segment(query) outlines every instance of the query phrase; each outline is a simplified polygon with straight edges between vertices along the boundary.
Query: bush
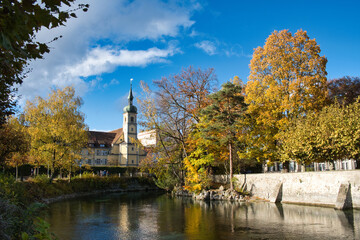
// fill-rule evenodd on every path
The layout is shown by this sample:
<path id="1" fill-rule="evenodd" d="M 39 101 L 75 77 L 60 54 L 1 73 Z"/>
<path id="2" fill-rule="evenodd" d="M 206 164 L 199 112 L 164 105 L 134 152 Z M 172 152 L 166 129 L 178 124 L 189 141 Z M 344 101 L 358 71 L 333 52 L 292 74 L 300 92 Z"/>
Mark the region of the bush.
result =
<path id="1" fill-rule="evenodd" d="M 35 239 L 31 237 L 41 233 L 36 228 L 36 226 L 33 220 L 38 213 L 38 210 L 44 205 L 36 203 L 31 203 L 34 199 L 34 197 L 30 198 L 31 194 L 26 191 L 27 189 L 25 184 L 20 182 L 16 182 L 14 177 L 8 175 L 0 174 L 0 239 L 21 239 L 21 235 L 26 235 L 30 237 L 27 239 Z M 36 190 L 36 194 L 38 194 L 40 190 Z"/>

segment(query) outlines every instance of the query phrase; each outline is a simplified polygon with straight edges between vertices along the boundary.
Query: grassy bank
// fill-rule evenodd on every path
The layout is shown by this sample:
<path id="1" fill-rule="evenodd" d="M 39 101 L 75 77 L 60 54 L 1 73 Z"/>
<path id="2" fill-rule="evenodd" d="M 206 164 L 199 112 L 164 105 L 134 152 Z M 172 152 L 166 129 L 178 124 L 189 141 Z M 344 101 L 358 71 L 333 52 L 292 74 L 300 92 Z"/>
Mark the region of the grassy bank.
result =
<path id="1" fill-rule="evenodd" d="M 82 193 L 89 193 L 101 190 L 135 190 L 140 187 L 145 188 L 143 189 L 156 187 L 151 178 L 139 177 L 134 178 L 113 176 L 105 177 L 94 176 L 91 174 L 83 174 L 81 178 L 79 176 L 72 178 L 70 182 L 67 180 L 57 179 L 51 183 L 46 175 L 41 175 L 23 182 L 15 181 L 14 177 L 10 175 L 0 175 L 0 239 L 54 239 L 52 235 L 48 232 L 49 227 L 48 224 L 38 217 L 38 212 L 44 205 L 40 203 L 45 199 L 54 198 L 66 195 Z"/>
<path id="2" fill-rule="evenodd" d="M 99 190 L 111 190 L 115 189 L 124 190 L 130 190 L 137 186 L 141 186 L 149 188 L 155 187 L 152 179 L 144 177 L 138 177 L 134 178 L 126 177 L 121 177 L 113 176 L 103 177 L 88 175 L 84 174 L 81 178 L 79 176 L 72 178 L 70 182 L 66 179 L 64 180 L 58 179 L 49 184 L 49 179 L 45 176 L 38 177 L 33 180 L 19 183 L 23 185 L 25 191 L 24 193 L 26 198 L 30 199 L 32 202 L 37 201 L 41 201 L 42 199 L 53 198 L 58 196 L 71 194 L 76 193 L 84 193 L 93 192 Z"/>

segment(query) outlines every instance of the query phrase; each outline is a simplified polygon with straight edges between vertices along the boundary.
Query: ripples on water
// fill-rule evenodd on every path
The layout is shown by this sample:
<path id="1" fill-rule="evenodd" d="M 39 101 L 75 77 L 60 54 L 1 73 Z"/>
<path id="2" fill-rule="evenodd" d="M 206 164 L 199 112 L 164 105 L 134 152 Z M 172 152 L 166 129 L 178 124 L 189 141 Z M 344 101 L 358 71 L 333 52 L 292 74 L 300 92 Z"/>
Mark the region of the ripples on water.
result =
<path id="1" fill-rule="evenodd" d="M 249 204 L 225 202 L 221 201 L 209 202 L 194 201 L 189 198 L 172 198 L 167 195 L 150 193 L 114 193 L 102 196 L 95 196 L 54 203 L 46 210 L 45 217 L 51 224 L 51 230 L 61 239 L 68 240 L 72 239 L 77 240 L 134 239 L 138 240 L 147 239 L 360 239 L 360 211 L 341 211 L 330 208 L 314 207 L 285 204 L 261 203 L 253 203 Z"/>

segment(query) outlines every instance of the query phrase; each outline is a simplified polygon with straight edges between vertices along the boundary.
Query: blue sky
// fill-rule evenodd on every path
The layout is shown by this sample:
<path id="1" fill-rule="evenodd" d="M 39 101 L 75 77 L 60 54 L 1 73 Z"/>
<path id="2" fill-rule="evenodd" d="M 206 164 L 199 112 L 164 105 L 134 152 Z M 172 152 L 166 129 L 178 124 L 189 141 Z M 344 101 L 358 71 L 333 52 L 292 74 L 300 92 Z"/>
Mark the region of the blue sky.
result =
<path id="1" fill-rule="evenodd" d="M 309 1 L 198 1 L 194 0 L 182 1 L 140 0 L 109 0 L 103 1 L 89 0 L 90 8 L 87 13 L 78 12 L 78 19 L 72 19 L 63 27 L 49 31 L 44 29 L 37 36 L 39 41 L 48 42 L 55 37 L 62 35 L 61 39 L 50 44 L 51 52 L 45 56 L 43 60 L 34 61 L 29 66 L 32 70 L 19 89 L 21 95 L 20 106 L 24 106 L 26 100 L 30 100 L 39 95 L 45 97 L 53 87 L 75 86 L 77 93 L 85 100 L 81 110 L 85 113 L 87 126 L 93 130 L 112 130 L 122 127 L 122 109 L 127 103 L 126 98 L 129 90 L 130 78 L 134 79 L 133 84 L 135 97 L 139 96 L 140 90 L 139 83 L 141 79 L 151 85 L 153 80 L 161 79 L 161 77 L 179 73 L 182 69 L 191 66 L 204 69 L 214 68 L 220 84 L 237 75 L 246 83 L 249 73 L 249 65 L 254 48 L 264 45 L 266 38 L 275 30 L 289 29 L 293 34 L 299 29 L 306 30 L 311 39 L 315 38 L 328 62 L 327 67 L 328 79 L 350 76 L 360 76 L 360 21 L 358 16 L 360 8 L 360 0 L 348 1 L 315 0 Z"/>

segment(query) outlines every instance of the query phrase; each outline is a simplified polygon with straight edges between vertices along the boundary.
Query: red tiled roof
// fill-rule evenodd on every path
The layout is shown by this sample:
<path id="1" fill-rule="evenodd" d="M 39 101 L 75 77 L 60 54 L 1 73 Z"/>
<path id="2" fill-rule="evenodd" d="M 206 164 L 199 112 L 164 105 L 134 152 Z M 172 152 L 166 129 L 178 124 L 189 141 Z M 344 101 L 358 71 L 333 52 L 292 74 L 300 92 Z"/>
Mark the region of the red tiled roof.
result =
<path id="1" fill-rule="evenodd" d="M 116 142 L 123 134 L 123 129 L 121 128 L 108 132 L 110 133 L 114 133 L 116 134 L 114 138 L 113 139 L 112 144 Z"/>
<path id="2" fill-rule="evenodd" d="M 117 133 L 105 132 L 93 131 L 89 131 L 89 138 L 88 143 L 94 144 L 96 146 L 102 144 L 103 144 L 108 147 L 110 147 L 114 138 L 115 138 L 116 134 Z"/>

